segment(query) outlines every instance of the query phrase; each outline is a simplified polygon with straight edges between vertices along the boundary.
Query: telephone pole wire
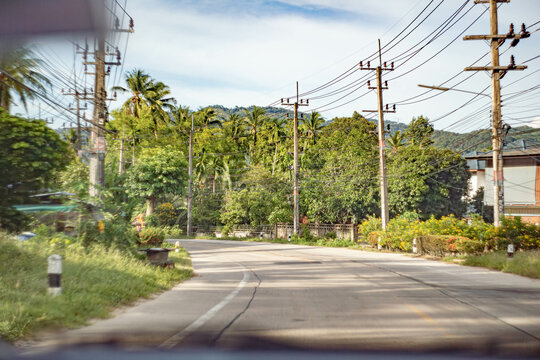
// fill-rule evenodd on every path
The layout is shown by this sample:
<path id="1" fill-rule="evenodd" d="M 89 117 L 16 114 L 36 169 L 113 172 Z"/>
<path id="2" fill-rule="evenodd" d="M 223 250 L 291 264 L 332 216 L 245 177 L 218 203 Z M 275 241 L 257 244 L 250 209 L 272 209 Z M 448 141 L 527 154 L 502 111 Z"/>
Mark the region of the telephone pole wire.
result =
<path id="1" fill-rule="evenodd" d="M 388 197 L 385 154 L 385 139 L 384 118 L 384 113 L 395 113 L 395 104 L 392 110 L 390 110 L 387 104 L 384 110 L 383 101 L 383 90 L 388 89 L 387 82 L 385 82 L 383 87 L 382 76 L 382 71 L 391 71 L 394 69 L 393 62 L 391 63 L 391 67 L 387 67 L 385 62 L 383 67 L 381 51 L 380 39 L 378 40 L 379 52 L 379 66 L 372 68 L 370 62 L 367 62 L 367 67 L 364 67 L 362 62 L 360 62 L 360 66 L 361 70 L 375 70 L 377 78 L 377 87 L 371 87 L 369 80 L 367 84 L 369 89 L 377 89 L 378 103 L 378 110 L 363 110 L 363 112 L 378 112 L 378 132 L 379 154 L 379 168 L 381 212 L 382 229 L 386 230 L 389 220 Z"/>
<path id="2" fill-rule="evenodd" d="M 298 235 L 299 231 L 299 189 L 298 182 L 299 178 L 298 155 L 298 106 L 309 106 L 309 100 L 304 101 L 303 99 L 299 99 L 299 95 L 298 80 L 296 83 L 296 100 L 294 103 L 290 103 L 290 99 L 288 97 L 285 102 L 283 98 L 281 100 L 281 105 L 286 106 L 293 106 L 294 111 L 293 130 L 294 145 L 293 180 L 293 199 L 294 203 L 293 214 L 293 233 Z"/>
<path id="3" fill-rule="evenodd" d="M 511 46 L 516 46 L 520 38 L 526 38 L 530 35 L 523 24 L 520 34 L 515 34 L 513 24 L 510 25 L 510 31 L 506 34 L 498 34 L 498 26 L 497 3 L 507 3 L 511 0 L 476 0 L 474 4 L 489 3 L 490 9 L 490 35 L 469 35 L 464 37 L 464 40 L 490 40 L 492 61 L 491 66 L 481 67 L 468 67 L 463 70 L 468 71 L 491 71 L 492 75 L 492 142 L 493 154 L 492 158 L 493 166 L 494 224 L 498 228 L 501 224 L 501 218 L 504 214 L 504 184 L 502 150 L 502 131 L 500 85 L 500 79 L 510 70 L 524 70 L 528 66 L 523 66 L 515 65 L 514 57 L 511 56 L 510 66 L 500 66 L 499 61 L 499 47 L 503 44 L 506 39 L 513 39 Z"/>

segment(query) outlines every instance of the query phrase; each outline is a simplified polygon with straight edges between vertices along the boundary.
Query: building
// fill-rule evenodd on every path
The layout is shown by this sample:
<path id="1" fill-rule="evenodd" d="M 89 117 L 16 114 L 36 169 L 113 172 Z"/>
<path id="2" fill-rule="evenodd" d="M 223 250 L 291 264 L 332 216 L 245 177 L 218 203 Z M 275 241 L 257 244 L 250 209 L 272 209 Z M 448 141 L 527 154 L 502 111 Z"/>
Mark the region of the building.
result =
<path id="1" fill-rule="evenodd" d="M 504 216 L 521 216 L 523 220 L 532 223 L 540 224 L 540 144 L 520 140 L 506 146 L 503 150 L 504 197 Z M 488 205 L 493 205 L 493 172 L 492 152 L 475 152 L 465 156 L 471 172 L 471 194 L 475 194 L 480 187 L 484 187 L 484 202 Z"/>

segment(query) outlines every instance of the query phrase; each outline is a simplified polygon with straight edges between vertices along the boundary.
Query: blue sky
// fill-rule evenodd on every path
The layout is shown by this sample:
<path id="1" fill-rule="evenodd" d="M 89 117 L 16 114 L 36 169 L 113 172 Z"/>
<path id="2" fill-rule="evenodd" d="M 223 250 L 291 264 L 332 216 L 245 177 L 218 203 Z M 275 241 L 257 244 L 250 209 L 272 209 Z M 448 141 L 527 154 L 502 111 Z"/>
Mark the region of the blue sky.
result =
<path id="1" fill-rule="evenodd" d="M 383 46 L 401 31 L 431 2 L 425 14 L 433 10 L 432 15 L 409 36 L 384 55 L 385 60 L 396 57 L 434 30 L 464 2 L 455 0 L 289 0 L 275 1 L 253 0 L 226 1 L 194 0 L 127 0 L 127 9 L 135 21 L 135 33 L 130 35 L 123 71 L 140 68 L 169 85 L 178 102 L 193 109 L 214 104 L 229 106 L 269 105 L 279 98 L 294 95 L 296 81 L 300 81 L 300 92 L 316 88 L 350 68 L 377 49 L 377 38 L 381 39 Z M 472 74 L 461 71 L 490 49 L 484 41 L 463 41 L 460 33 L 478 17 L 478 21 L 463 34 L 486 34 L 489 30 L 489 17 L 484 5 L 474 6 L 470 0 L 461 15 L 465 15 L 450 30 L 427 46 L 408 62 L 401 64 L 405 59 L 396 59 L 396 66 L 402 65 L 398 70 L 384 75 L 386 79 L 398 78 L 389 81 L 389 90 L 384 93 L 385 103 L 401 102 L 397 114 L 388 114 L 387 119 L 408 123 L 413 116 L 423 114 L 434 120 L 435 128 L 460 131 L 489 127 L 489 107 L 481 109 L 491 102 L 488 97 L 480 97 L 461 109 L 451 112 L 471 99 L 471 95 L 451 91 L 418 103 L 403 101 L 424 91 L 417 84 L 437 85 L 459 73 L 449 85 L 454 85 Z M 326 118 L 351 115 L 353 111 L 376 108 L 376 94 L 370 93 L 355 101 L 350 101 L 367 91 L 361 83 L 358 89 L 342 99 L 336 100 L 343 95 L 310 100 L 311 109 L 319 109 Z M 511 21 L 519 32 L 520 23 L 531 24 L 540 20 L 540 0 L 514 0 L 508 4 L 499 5 L 499 32 L 506 32 Z M 540 58 L 527 64 L 531 67 L 525 72 L 510 72 L 502 81 L 504 96 L 540 83 Z M 519 124 L 534 119 L 539 109 L 518 113 L 523 109 L 540 107 L 534 96 L 529 99 L 518 97 L 505 103 L 509 124 Z M 510 54 L 515 54 L 517 64 L 540 53 L 540 30 L 514 48 L 501 47 L 501 64 L 508 63 Z M 480 91 L 490 85 L 489 73 L 478 73 L 455 87 L 471 91 Z M 323 95 L 367 74 L 358 71 L 335 86 L 310 96 Z M 415 71 L 408 72 L 444 48 L 457 36 L 456 42 Z M 511 83 L 528 74 L 527 78 L 515 84 Z M 480 113 L 467 119 L 475 110 Z M 490 56 L 482 60 L 486 65 Z"/>

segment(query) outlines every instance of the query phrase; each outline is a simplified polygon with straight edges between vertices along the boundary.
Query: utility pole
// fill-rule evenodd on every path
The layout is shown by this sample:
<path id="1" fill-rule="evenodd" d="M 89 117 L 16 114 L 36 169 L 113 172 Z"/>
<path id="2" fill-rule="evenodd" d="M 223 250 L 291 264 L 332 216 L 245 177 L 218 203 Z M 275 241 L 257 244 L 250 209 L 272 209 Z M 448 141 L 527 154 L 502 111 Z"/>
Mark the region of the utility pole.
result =
<path id="1" fill-rule="evenodd" d="M 379 66 L 372 68 L 369 60 L 367 63 L 367 67 L 364 67 L 362 62 L 360 62 L 360 66 L 361 70 L 375 70 L 377 78 L 377 87 L 371 87 L 370 81 L 367 82 L 368 88 L 371 89 L 377 89 L 378 103 L 378 110 L 363 110 L 363 112 L 378 112 L 378 132 L 379 154 L 379 173 L 381 200 L 381 211 L 382 229 L 385 231 L 389 221 L 388 198 L 385 155 L 385 140 L 384 119 L 384 113 L 395 113 L 395 104 L 391 110 L 387 104 L 384 110 L 383 101 L 383 90 L 389 89 L 388 88 L 386 80 L 383 87 L 382 76 L 382 71 L 394 71 L 393 61 L 390 67 L 388 67 L 385 61 L 383 65 L 381 51 L 380 38 L 378 42 L 379 50 Z"/>
<path id="2" fill-rule="evenodd" d="M 76 148 L 78 156 L 81 156 L 80 152 L 82 148 L 81 143 L 82 145 L 81 136 L 81 119 L 80 110 L 87 110 L 87 107 L 81 108 L 80 104 L 80 100 L 83 99 L 80 93 L 75 84 L 75 89 L 69 89 L 66 93 L 62 88 L 62 94 L 65 95 L 75 96 L 75 108 L 69 107 L 70 110 L 76 111 L 77 133 L 77 137 Z"/>
<path id="3" fill-rule="evenodd" d="M 290 103 L 290 99 L 288 97 L 285 102 L 283 98 L 281 100 L 281 105 L 286 106 L 293 106 L 294 110 L 293 130 L 294 144 L 294 152 L 293 173 L 294 171 L 293 180 L 293 199 L 294 203 L 293 214 L 293 233 L 298 235 L 299 231 L 299 192 L 298 181 L 299 177 L 298 166 L 298 106 L 309 106 L 309 99 L 304 100 L 299 98 L 299 93 L 298 82 L 296 82 L 296 100 L 294 103 Z"/>
<path id="4" fill-rule="evenodd" d="M 189 135 L 189 165 L 188 172 L 189 182 L 188 187 L 187 210 L 187 236 L 192 236 L 192 197 L 193 175 L 193 139 L 194 119 L 194 115 L 192 114 L 190 134 Z"/>
<path id="5" fill-rule="evenodd" d="M 105 167 L 104 163 L 105 157 L 106 147 L 104 127 L 106 119 L 106 101 L 105 78 L 105 38 L 103 34 L 98 34 L 97 47 L 95 54 L 95 73 L 93 126 L 91 132 L 91 153 L 89 170 L 90 174 L 90 184 L 89 195 L 92 197 L 99 197 L 100 191 L 105 185 Z"/>
<path id="6" fill-rule="evenodd" d="M 464 40 L 490 40 L 492 62 L 491 66 L 481 67 L 468 67 L 463 70 L 468 71 L 491 71 L 492 76 L 492 140 L 493 184 L 494 206 L 494 225 L 498 228 L 501 224 L 501 218 L 504 213 L 504 184 L 502 150 L 502 131 L 500 85 L 500 79 L 510 70 L 524 70 L 528 66 L 515 65 L 514 55 L 511 56 L 510 65 L 506 66 L 500 66 L 499 61 L 499 47 L 503 44 L 506 39 L 512 39 L 511 47 L 516 46 L 520 39 L 530 37 L 523 23 L 520 34 L 515 34 L 513 24 L 510 24 L 510 31 L 506 34 L 498 34 L 498 26 L 497 3 L 507 3 L 511 0 L 476 0 L 474 4 L 489 3 L 490 9 L 490 35 L 469 35 L 464 37 Z"/>
<path id="7" fill-rule="evenodd" d="M 89 195 L 94 198 L 99 198 L 101 189 L 105 187 L 105 157 L 106 151 L 105 126 L 108 115 L 106 100 L 116 100 L 116 93 L 114 98 L 107 99 L 107 92 L 105 88 L 105 77 L 110 74 L 110 66 L 116 66 L 121 65 L 121 56 L 118 48 L 110 49 L 109 46 L 105 47 L 106 37 L 110 31 L 119 32 L 127 32 L 132 33 L 134 24 L 130 17 L 129 29 L 120 29 L 120 22 L 116 16 L 114 28 L 110 29 L 108 24 L 104 23 L 98 28 L 96 41 L 97 46 L 94 52 L 94 62 L 87 62 L 88 53 L 88 43 L 82 52 L 83 56 L 83 63 L 85 66 L 85 73 L 90 74 L 95 76 L 95 83 L 93 91 L 93 98 L 86 98 L 94 101 L 93 117 L 91 133 L 90 163 L 89 166 L 90 178 Z M 87 65 L 94 65 L 96 70 L 92 73 L 87 72 Z M 106 61 L 106 56 L 114 56 L 117 61 Z M 102 9 L 105 10 L 104 2 L 102 2 Z M 103 19 L 107 18 L 105 17 L 103 13 Z M 106 71 L 105 66 L 108 66 Z"/>

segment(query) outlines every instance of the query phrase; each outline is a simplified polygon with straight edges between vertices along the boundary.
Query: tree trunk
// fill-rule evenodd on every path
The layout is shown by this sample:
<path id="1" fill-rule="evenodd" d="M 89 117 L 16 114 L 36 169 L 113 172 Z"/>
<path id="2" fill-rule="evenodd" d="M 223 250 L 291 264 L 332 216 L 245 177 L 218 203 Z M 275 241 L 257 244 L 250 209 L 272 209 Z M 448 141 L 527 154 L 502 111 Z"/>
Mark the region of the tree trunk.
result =
<path id="1" fill-rule="evenodd" d="M 278 145 L 276 142 L 275 147 L 275 151 L 272 170 L 272 175 L 274 175 L 275 171 L 275 169 L 277 158 Z"/>
<path id="2" fill-rule="evenodd" d="M 152 215 L 154 211 L 155 207 L 156 198 L 154 197 L 148 197 L 146 201 L 146 216 Z"/>

